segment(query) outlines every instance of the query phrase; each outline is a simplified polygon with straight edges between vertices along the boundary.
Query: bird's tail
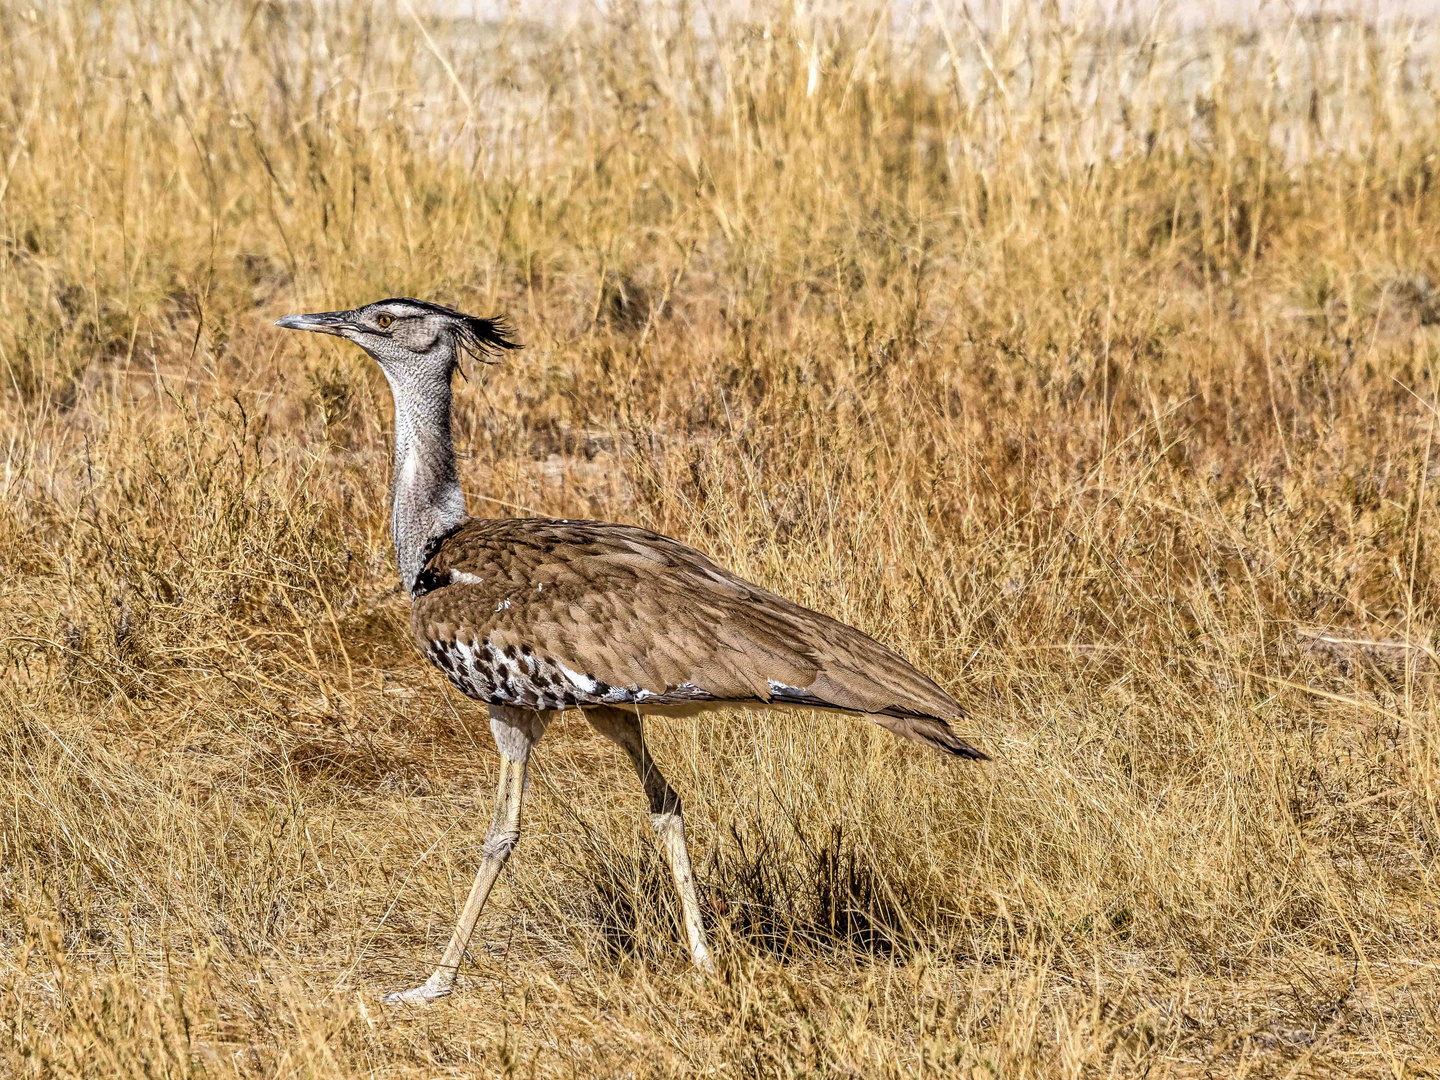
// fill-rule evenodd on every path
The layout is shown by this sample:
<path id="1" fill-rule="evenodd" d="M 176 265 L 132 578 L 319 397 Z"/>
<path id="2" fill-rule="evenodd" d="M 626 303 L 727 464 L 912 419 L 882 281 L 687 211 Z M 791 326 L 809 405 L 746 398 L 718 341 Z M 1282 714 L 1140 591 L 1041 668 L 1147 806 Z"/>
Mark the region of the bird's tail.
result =
<path id="1" fill-rule="evenodd" d="M 870 714 L 870 719 L 893 733 L 909 740 L 924 744 L 949 754 L 968 760 L 990 760 L 988 755 L 956 735 L 945 720 L 933 717 L 903 716 L 899 717 L 882 714 Z"/>

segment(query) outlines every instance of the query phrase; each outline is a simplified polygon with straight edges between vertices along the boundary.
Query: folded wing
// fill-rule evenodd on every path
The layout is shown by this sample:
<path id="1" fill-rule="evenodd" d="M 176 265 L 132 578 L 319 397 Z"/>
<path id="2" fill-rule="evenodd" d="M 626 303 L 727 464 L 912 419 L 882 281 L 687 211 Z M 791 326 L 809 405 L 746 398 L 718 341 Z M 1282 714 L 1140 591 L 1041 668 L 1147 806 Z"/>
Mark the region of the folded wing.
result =
<path id="1" fill-rule="evenodd" d="M 945 721 L 965 716 L 959 703 L 901 657 L 853 627 L 796 604 L 731 574 L 694 549 L 644 529 L 600 522 L 547 519 L 469 519 L 433 552 L 423 576 L 427 591 L 416 597 L 412 619 L 418 643 L 466 693 L 495 703 L 550 707 L 619 704 L 656 707 L 702 703 L 783 704 L 863 713 L 897 734 L 967 758 L 985 757 L 954 734 Z"/>

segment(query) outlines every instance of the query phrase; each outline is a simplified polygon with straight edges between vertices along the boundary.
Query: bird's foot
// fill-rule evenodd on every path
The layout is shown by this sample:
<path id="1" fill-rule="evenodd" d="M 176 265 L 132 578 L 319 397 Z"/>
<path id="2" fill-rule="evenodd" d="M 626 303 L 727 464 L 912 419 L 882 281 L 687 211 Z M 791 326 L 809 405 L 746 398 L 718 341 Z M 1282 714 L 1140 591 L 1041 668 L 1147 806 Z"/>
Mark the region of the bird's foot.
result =
<path id="1" fill-rule="evenodd" d="M 692 950 L 692 962 L 698 973 L 703 976 L 713 976 L 717 974 L 717 967 L 707 947 L 703 944 Z"/>
<path id="2" fill-rule="evenodd" d="M 425 1005 L 449 996 L 454 989 L 455 978 L 451 975 L 446 977 L 433 976 L 425 983 L 419 986 L 385 995 L 383 1001 L 387 1004 L 404 1004 Z"/>

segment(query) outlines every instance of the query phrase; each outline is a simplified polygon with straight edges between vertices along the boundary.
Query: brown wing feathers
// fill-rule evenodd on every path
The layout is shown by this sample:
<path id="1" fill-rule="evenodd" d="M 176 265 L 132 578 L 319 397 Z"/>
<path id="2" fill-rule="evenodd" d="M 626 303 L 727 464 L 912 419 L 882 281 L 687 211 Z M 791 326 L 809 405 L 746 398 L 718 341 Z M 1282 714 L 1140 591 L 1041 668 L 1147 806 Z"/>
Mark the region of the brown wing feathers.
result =
<path id="1" fill-rule="evenodd" d="M 944 721 L 964 716 L 961 706 L 922 673 L 860 631 L 784 599 L 724 571 L 701 553 L 666 537 L 630 526 L 550 519 L 468 519 L 436 549 L 426 568 L 427 591 L 417 595 L 411 621 L 419 644 L 464 692 L 495 702 L 545 707 L 623 703 L 656 706 L 711 701 L 788 703 L 864 713 L 898 735 L 965 757 L 985 757 L 952 733 Z"/>

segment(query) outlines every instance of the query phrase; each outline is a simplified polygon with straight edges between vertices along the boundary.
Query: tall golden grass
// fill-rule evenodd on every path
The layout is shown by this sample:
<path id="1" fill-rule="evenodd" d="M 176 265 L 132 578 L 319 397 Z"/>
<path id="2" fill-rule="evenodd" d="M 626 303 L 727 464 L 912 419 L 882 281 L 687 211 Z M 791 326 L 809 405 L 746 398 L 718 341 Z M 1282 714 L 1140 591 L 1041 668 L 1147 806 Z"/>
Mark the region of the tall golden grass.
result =
<path id="1" fill-rule="evenodd" d="M 402 5 L 62 1 L 0 7 L 0 303 L 0 1070 L 12 1076 L 1426 1076 L 1440 1071 L 1440 761 L 1436 701 L 1440 152 L 1433 26 L 1291 17 L 1243 25 L 935 6 L 724 12 L 625 5 L 558 25 L 442 19 Z M 684 795 L 722 975 L 690 974 L 667 881 L 629 767 L 572 715 L 541 744 L 522 843 L 482 923 L 461 994 L 423 1013 L 380 1006 L 375 995 L 425 976 L 473 872 L 496 764 L 483 716 L 415 655 L 386 537 L 389 403 L 383 382 L 358 351 L 273 330 L 276 316 L 410 294 L 509 318 L 527 350 L 459 386 L 457 425 L 472 513 L 589 516 L 640 523 L 694 543 L 756 581 L 873 632 L 958 693 L 993 764 L 955 765 L 851 719 L 780 713 L 652 724 L 657 756 Z"/>

